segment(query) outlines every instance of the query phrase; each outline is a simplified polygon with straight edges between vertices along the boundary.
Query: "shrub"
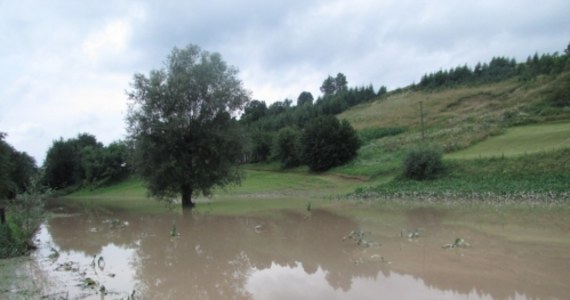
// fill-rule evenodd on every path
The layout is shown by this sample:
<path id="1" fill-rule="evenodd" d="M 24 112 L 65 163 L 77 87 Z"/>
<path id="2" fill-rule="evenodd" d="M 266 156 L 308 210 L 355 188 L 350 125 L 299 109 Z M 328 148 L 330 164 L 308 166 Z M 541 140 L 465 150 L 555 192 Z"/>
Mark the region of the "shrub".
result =
<path id="1" fill-rule="evenodd" d="M 406 155 L 404 161 L 404 177 L 408 179 L 417 180 L 433 179 L 443 172 L 444 168 L 442 160 L 442 151 L 431 148 L 420 148 L 409 151 Z"/>

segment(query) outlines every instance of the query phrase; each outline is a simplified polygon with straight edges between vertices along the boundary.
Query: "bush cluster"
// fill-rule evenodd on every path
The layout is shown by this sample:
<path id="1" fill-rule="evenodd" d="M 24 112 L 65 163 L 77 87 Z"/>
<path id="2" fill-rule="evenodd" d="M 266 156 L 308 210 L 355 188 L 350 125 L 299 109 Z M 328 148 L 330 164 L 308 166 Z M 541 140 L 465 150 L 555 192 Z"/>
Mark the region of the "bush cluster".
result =
<path id="1" fill-rule="evenodd" d="M 323 116 L 312 121 L 307 127 L 301 139 L 301 143 L 303 148 L 302 153 L 303 161 L 309 166 L 312 171 L 324 171 L 336 166 L 341 165 L 351 160 L 355 157 L 360 146 L 360 142 L 356 132 L 349 123 L 345 120 L 340 121 L 333 116 Z"/>
<path id="2" fill-rule="evenodd" d="M 404 177 L 408 179 L 417 180 L 427 180 L 435 178 L 444 171 L 444 166 L 442 160 L 442 152 L 439 150 L 431 148 L 417 148 L 409 151 L 406 155 L 404 161 Z"/>

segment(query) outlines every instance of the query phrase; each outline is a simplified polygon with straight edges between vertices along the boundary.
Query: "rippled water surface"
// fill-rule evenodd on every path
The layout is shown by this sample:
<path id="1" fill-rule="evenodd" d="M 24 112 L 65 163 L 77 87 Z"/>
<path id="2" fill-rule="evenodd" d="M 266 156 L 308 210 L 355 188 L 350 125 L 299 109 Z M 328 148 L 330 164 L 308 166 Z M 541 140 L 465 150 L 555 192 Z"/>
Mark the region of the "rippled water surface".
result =
<path id="1" fill-rule="evenodd" d="M 416 209 L 396 212 L 369 212 L 349 217 L 341 211 L 283 212 L 269 216 L 245 217 L 227 217 L 202 214 L 136 215 L 120 213 L 60 213 L 49 219 L 40 229 L 36 237 L 39 248 L 30 258 L 1 261 L 3 281 L 0 285 L 0 298 L 95 299 L 193 299 L 534 299 L 566 299 L 570 293 L 570 226 L 568 217 L 553 222 L 547 214 L 527 213 L 517 227 L 504 220 L 509 217 L 500 214 L 492 215 L 483 221 L 472 221 L 450 211 L 431 209 Z M 463 243 L 452 246 L 459 237 Z"/>

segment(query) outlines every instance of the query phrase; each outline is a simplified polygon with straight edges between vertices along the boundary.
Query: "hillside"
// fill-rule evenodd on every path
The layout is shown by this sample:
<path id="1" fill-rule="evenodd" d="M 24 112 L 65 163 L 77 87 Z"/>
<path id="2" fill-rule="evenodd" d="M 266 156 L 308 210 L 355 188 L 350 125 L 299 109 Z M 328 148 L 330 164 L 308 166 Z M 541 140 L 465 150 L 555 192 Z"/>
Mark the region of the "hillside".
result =
<path id="1" fill-rule="evenodd" d="M 425 142 L 440 148 L 447 154 L 445 158 L 478 157 L 483 153 L 487 156 L 497 156 L 530 153 L 543 150 L 570 147 L 570 109 L 567 107 L 557 108 L 548 103 L 551 93 L 570 78 L 570 71 L 556 76 L 539 76 L 535 80 L 524 82 L 516 78 L 490 84 L 471 85 L 433 90 L 416 90 L 409 88 L 393 92 L 372 102 L 359 105 L 342 113 L 337 117 L 348 120 L 360 133 L 379 131 L 389 128 L 400 128 L 400 134 L 372 139 L 361 148 L 358 158 L 350 164 L 336 169 L 335 172 L 364 176 L 374 177 L 397 174 L 403 152 L 417 145 L 422 141 L 420 114 L 420 102 L 423 106 L 425 130 Z M 535 126 L 541 124 L 550 124 L 554 122 L 556 125 Z"/>

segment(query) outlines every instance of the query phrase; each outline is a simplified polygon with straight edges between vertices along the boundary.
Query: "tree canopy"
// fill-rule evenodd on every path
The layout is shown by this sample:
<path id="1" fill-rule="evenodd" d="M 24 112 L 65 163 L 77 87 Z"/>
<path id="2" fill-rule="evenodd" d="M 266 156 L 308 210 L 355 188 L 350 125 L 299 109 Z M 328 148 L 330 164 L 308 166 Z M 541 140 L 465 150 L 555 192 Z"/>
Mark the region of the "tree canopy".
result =
<path id="1" fill-rule="evenodd" d="M 213 187 L 239 182 L 241 177 L 237 164 L 242 156 L 242 141 L 237 121 L 231 116 L 243 108 L 249 101 L 249 95 L 237 77 L 238 71 L 224 62 L 220 54 L 207 52 L 194 45 L 189 45 L 182 49 L 174 48 L 165 63 L 165 68 L 151 71 L 148 76 L 136 73 L 131 84 L 132 88 L 128 93 L 130 104 L 127 120 L 127 129 L 134 146 L 134 156 L 135 168 L 147 185 L 152 196 L 163 199 L 171 199 L 181 194 L 183 207 L 193 207 L 192 196 L 200 194 L 209 195 Z"/>
<path id="2" fill-rule="evenodd" d="M 90 186 L 97 186 L 103 184 L 117 181 L 126 177 L 129 173 L 129 169 L 126 163 L 129 155 L 129 150 L 127 145 L 123 142 L 118 141 L 106 146 L 97 141 L 96 137 L 87 133 L 80 133 L 75 138 L 55 140 L 52 145 L 48 150 L 43 167 L 44 171 L 43 178 L 44 183 L 52 189 L 75 188 Z"/>
<path id="3" fill-rule="evenodd" d="M 328 76 L 323 82 L 323 83 L 320 88 L 321 91 L 325 97 L 344 92 L 346 92 L 348 88 L 347 86 L 348 82 L 345 75 L 343 73 L 339 73 L 333 78 L 332 76 Z"/>
<path id="4" fill-rule="evenodd" d="M 304 91 L 299 94 L 297 101 L 297 106 L 310 105 L 312 105 L 314 100 L 313 96 L 310 92 Z"/>
<path id="5" fill-rule="evenodd" d="M 309 123 L 304 132 L 301 138 L 302 152 L 303 161 L 309 166 L 312 171 L 324 171 L 336 166 L 341 165 L 351 160 L 355 157 L 360 146 L 360 142 L 356 132 L 346 120 L 339 121 L 336 117 L 328 115 L 316 118 Z"/>

